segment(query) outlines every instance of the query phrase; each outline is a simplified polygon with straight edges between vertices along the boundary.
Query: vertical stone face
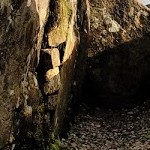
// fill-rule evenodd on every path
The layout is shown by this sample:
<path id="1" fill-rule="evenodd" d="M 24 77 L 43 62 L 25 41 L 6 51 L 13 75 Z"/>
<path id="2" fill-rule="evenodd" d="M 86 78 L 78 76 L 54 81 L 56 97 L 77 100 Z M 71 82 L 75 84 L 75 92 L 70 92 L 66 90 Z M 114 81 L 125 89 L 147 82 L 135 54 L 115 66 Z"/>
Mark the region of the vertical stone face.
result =
<path id="1" fill-rule="evenodd" d="M 43 94 L 46 98 L 45 103 L 48 107 L 49 112 L 53 121 L 53 129 L 56 134 L 61 133 L 63 126 L 68 105 L 72 100 L 73 92 L 74 94 L 76 90 L 76 98 L 78 94 L 77 89 L 81 89 L 82 79 L 85 70 L 87 52 L 86 50 L 87 46 L 82 46 L 84 45 L 83 38 L 88 44 L 89 22 L 89 8 L 88 1 L 84 2 L 80 1 L 67 1 L 62 0 L 58 1 L 50 1 L 50 7 L 51 13 L 49 16 L 48 21 L 45 27 L 43 42 L 43 49 L 41 55 L 41 61 L 39 65 L 39 69 L 38 74 L 40 76 L 44 76 L 44 78 L 41 82 Z M 50 56 L 47 60 L 50 60 L 45 63 L 44 58 L 43 52 L 46 53 Z M 77 82 L 77 87 L 73 87 L 75 82 Z M 42 74 L 40 70 L 44 70 Z M 79 82 L 79 78 L 81 78 L 81 82 Z M 48 47 L 53 47 L 49 50 Z"/>
<path id="2" fill-rule="evenodd" d="M 61 0 L 57 1 L 51 1 L 51 8 L 53 12 L 52 14 L 50 14 L 51 19 L 54 19 L 53 21 L 55 21 L 50 25 L 52 25 L 48 30 L 48 42 L 49 46 L 53 46 L 56 47 L 62 43 L 64 43 L 66 40 L 68 31 L 69 21 L 71 15 L 71 11 L 72 11 L 70 7 L 69 1 Z M 55 14 L 55 18 L 54 18 L 53 14 L 54 12 Z M 53 11 L 53 10 L 55 7 L 56 9 Z"/>
<path id="3" fill-rule="evenodd" d="M 87 1 L 72 1 L 71 6 L 70 5 L 71 11 L 70 22 L 68 28 L 68 32 L 66 42 L 66 46 L 64 49 L 64 53 L 62 67 L 60 71 L 61 79 L 61 84 L 60 89 L 58 95 L 58 102 L 57 109 L 55 115 L 54 125 L 55 129 L 54 128 L 55 133 L 61 133 L 65 129 L 64 126 L 67 126 L 67 122 L 64 122 L 66 116 L 67 116 L 66 112 L 68 109 L 68 104 L 73 102 L 74 100 L 73 96 L 74 97 L 79 99 L 81 87 L 83 80 L 85 69 L 86 64 L 87 50 L 86 51 L 88 44 L 89 23 L 88 12 L 89 8 L 86 2 Z M 78 81 L 80 77 L 80 82 L 78 82 Z M 84 38 L 84 43 L 83 41 Z M 86 40 L 86 45 L 85 43 Z"/>
<path id="4" fill-rule="evenodd" d="M 29 74 L 28 70 L 30 69 L 30 56 L 32 51 L 34 51 L 36 39 L 37 34 L 39 25 L 38 20 L 38 15 L 36 9 L 35 3 L 33 0 L 30 4 L 25 1 L 18 1 L 14 2 L 10 0 L 8 1 L 0 1 L 0 22 L 1 26 L 0 35 L 0 127 L 1 125 L 0 132 L 0 148 L 6 145 L 4 144 L 9 144 L 9 139 L 13 136 L 14 132 L 14 122 L 15 108 L 18 108 L 25 103 L 26 100 L 31 99 L 35 101 L 39 98 L 38 93 L 38 87 L 35 75 L 32 73 Z M 26 79 L 30 77 L 30 81 Z M 32 80 L 32 83 L 29 82 Z M 34 91 L 32 95 L 31 93 Z"/>
<path id="5" fill-rule="evenodd" d="M 71 88 L 79 77 L 78 71 L 80 73 L 81 79 L 84 75 L 85 62 L 86 54 L 86 47 L 82 47 L 83 43 L 82 37 L 87 38 L 89 28 L 88 28 L 87 5 L 86 3 L 81 1 L 49 0 L 40 1 L 38 0 L 33 1 L 29 0 L 25 1 L 19 1 L 0 1 L 0 21 L 1 25 L 0 36 L 0 111 L 0 148 L 9 149 L 12 147 L 18 149 L 41 149 L 45 146 L 51 132 L 48 132 L 53 128 L 54 133 L 60 133 L 62 128 L 64 118 L 67 108 L 72 96 L 72 89 L 76 89 L 76 87 Z"/>

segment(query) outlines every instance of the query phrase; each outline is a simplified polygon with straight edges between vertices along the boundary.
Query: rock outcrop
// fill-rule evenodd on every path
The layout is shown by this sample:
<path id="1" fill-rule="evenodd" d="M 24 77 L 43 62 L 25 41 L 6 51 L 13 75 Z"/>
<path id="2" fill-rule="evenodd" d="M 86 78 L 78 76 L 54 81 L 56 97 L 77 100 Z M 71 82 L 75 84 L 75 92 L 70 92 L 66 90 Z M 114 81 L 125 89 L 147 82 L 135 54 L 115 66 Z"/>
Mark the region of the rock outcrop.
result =
<path id="1" fill-rule="evenodd" d="M 36 78 L 36 73 L 31 70 L 33 70 L 31 66 L 32 62 L 31 58 L 35 48 L 39 25 L 38 13 L 35 8 L 35 2 L 29 3 L 26 1 L 19 1 L 13 2 L 10 0 L 2 0 L 0 3 L 0 22 L 1 26 L 0 35 L 0 128 L 0 147 L 1 149 L 4 145 L 4 149 L 6 149 L 6 144 L 13 143 L 14 139 L 14 134 L 18 135 L 19 127 L 21 122 L 18 119 L 18 113 L 23 119 L 25 116 L 29 119 L 34 111 L 34 107 L 39 103 L 40 95 L 41 95 L 38 86 L 38 82 Z"/>
<path id="2" fill-rule="evenodd" d="M 42 150 L 46 145 L 50 144 L 50 136 L 53 132 L 58 135 L 63 127 L 65 117 L 68 104 L 71 101 L 74 93 L 77 97 L 80 90 L 79 90 L 82 84 L 82 80 L 78 80 L 83 78 L 84 74 L 87 50 L 86 50 L 87 46 L 84 45 L 84 40 L 88 41 L 89 23 L 88 1 L 44 0 L 37 0 L 33 1 L 29 0 L 16 1 L 8 0 L 0 0 L 0 21 L 1 25 L 0 36 L 0 149 L 38 149 Z"/>
<path id="3" fill-rule="evenodd" d="M 149 78 L 150 72 L 150 31 L 150 12 L 149 8 L 143 5 L 139 2 L 135 0 L 128 0 L 122 1 L 118 0 L 112 1 L 100 0 L 102 1 L 94 0 L 90 0 L 91 8 L 91 39 L 90 43 L 88 65 L 87 69 L 88 77 L 86 86 L 88 86 L 91 93 L 92 103 L 94 98 L 96 103 L 96 104 L 101 103 L 112 105 L 127 103 L 133 101 L 138 97 L 139 99 L 143 100 L 148 97 L 150 82 Z"/>

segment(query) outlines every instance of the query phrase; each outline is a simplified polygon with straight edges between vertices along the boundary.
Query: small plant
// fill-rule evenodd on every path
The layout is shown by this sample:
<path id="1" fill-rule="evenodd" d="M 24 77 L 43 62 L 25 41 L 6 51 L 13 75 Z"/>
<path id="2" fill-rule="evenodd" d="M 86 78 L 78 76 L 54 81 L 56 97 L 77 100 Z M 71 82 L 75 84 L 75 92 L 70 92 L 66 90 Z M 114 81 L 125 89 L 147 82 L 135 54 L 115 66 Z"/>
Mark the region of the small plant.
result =
<path id="1" fill-rule="evenodd" d="M 150 132 L 149 132 L 145 135 L 143 136 L 147 139 L 150 139 Z"/>
<path id="2" fill-rule="evenodd" d="M 52 133 L 49 140 L 49 145 L 48 145 L 46 150 L 63 150 L 63 146 L 60 140 L 60 139 L 55 137 L 54 133 Z"/>

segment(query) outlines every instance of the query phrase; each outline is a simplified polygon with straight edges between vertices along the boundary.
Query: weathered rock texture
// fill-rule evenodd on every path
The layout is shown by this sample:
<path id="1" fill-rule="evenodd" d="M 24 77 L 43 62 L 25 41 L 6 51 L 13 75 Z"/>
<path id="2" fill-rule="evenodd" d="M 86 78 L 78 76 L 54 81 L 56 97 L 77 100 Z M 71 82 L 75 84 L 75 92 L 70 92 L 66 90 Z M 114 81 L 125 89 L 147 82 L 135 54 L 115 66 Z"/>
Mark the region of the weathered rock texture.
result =
<path id="1" fill-rule="evenodd" d="M 83 38 L 87 41 L 87 37 L 89 30 L 88 13 L 88 1 L 46 0 L 41 1 L 37 0 L 33 1 L 29 0 L 16 1 L 8 0 L 0 0 L 0 22 L 1 26 L 0 35 L 0 149 L 38 149 L 42 150 L 46 145 L 50 144 L 50 135 L 53 131 L 58 135 L 63 127 L 64 120 L 68 104 L 72 99 L 73 95 L 79 96 L 77 95 L 82 83 L 78 80 L 84 76 L 86 52 L 86 46 L 83 45 Z"/>
<path id="2" fill-rule="evenodd" d="M 35 72 L 33 72 L 30 66 L 32 62 L 31 61 L 31 55 L 35 48 L 36 42 L 36 38 L 38 31 L 39 23 L 38 14 L 35 8 L 35 2 L 33 2 L 29 5 L 26 1 L 19 1 L 13 2 L 8 0 L 6 1 L 2 0 L 0 3 L 0 22 L 1 26 L 0 35 L 0 148 L 1 148 L 10 142 L 14 141 L 14 134 L 18 134 L 18 126 L 20 126 L 20 121 L 18 120 L 18 116 L 16 116 L 17 110 L 23 119 L 26 116 L 30 118 L 35 108 L 34 108 L 39 102 L 40 94 L 37 81 Z"/>
<path id="3" fill-rule="evenodd" d="M 89 88 L 92 94 L 92 100 L 97 99 L 96 103 L 101 102 L 105 104 L 112 104 L 114 105 L 119 102 L 120 104 L 128 102 L 130 103 L 136 96 L 142 99 L 148 92 L 149 81 L 150 69 L 150 39 L 149 35 L 150 25 L 150 11 L 148 7 L 144 6 L 135 0 L 127 0 L 123 1 L 117 0 L 113 0 L 108 1 L 104 0 L 90 0 L 91 8 L 91 38 L 89 51 L 88 68 L 88 78 Z"/>

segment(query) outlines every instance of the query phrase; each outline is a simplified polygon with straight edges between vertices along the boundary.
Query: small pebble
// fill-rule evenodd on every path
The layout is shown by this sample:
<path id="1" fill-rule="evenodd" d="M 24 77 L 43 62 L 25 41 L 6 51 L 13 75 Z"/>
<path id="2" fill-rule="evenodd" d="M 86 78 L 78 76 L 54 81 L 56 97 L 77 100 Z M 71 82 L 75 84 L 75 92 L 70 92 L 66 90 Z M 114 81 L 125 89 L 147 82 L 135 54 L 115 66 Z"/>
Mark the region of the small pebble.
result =
<path id="1" fill-rule="evenodd" d="M 74 124 L 73 124 L 67 139 L 62 139 L 63 142 L 65 147 L 69 150 L 73 149 L 76 150 L 149 150 L 150 148 L 150 122 L 148 119 L 150 115 L 150 108 L 146 107 L 148 103 L 146 103 L 142 105 L 142 106 L 128 110 L 127 109 L 123 109 L 119 111 L 105 110 L 99 109 L 101 108 L 96 108 L 96 111 L 94 110 L 89 111 L 87 106 L 83 107 L 83 106 L 80 108 L 86 110 L 84 111 L 81 110 L 81 113 L 76 117 L 75 122 Z M 134 113 L 135 109 L 138 114 Z M 112 117 L 107 117 L 110 116 Z"/>

